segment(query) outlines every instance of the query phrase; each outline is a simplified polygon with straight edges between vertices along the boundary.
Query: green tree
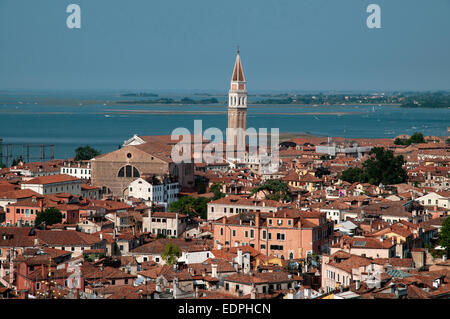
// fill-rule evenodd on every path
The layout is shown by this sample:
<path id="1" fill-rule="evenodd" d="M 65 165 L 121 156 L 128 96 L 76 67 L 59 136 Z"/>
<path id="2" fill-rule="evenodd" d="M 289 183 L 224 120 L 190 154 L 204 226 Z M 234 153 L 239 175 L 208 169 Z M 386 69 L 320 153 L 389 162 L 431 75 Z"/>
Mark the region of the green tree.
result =
<path id="1" fill-rule="evenodd" d="M 196 184 L 197 192 L 198 194 L 202 194 L 206 193 L 206 184 L 205 182 L 201 180 L 196 183 L 197 185 Z"/>
<path id="2" fill-rule="evenodd" d="M 371 150 L 370 155 L 375 155 L 363 163 L 363 168 L 349 168 L 342 173 L 341 178 L 343 180 L 351 183 L 356 182 L 367 182 L 374 185 L 378 185 L 381 183 L 385 185 L 402 183 L 407 180 L 407 175 L 405 169 L 402 167 L 405 162 L 403 156 L 395 156 L 391 150 L 386 150 L 381 147 L 375 147 Z"/>
<path id="3" fill-rule="evenodd" d="M 212 200 L 216 200 L 225 197 L 225 194 L 221 192 L 222 187 L 222 183 L 213 183 L 210 188 L 210 193 L 211 191 L 214 195 L 212 199 Z"/>
<path id="4" fill-rule="evenodd" d="M 37 216 L 35 221 L 35 225 L 38 226 L 42 224 L 43 223 L 45 223 L 45 225 L 51 225 L 61 223 L 62 219 L 62 215 L 61 213 L 58 209 L 51 207 L 37 213 Z"/>
<path id="5" fill-rule="evenodd" d="M 446 254 L 448 258 L 450 251 L 450 216 L 444 220 L 439 236 L 439 245 L 445 248 Z"/>
<path id="6" fill-rule="evenodd" d="M 418 132 L 415 132 L 409 139 L 410 143 L 426 143 L 426 142 L 422 133 Z"/>
<path id="7" fill-rule="evenodd" d="M 76 154 L 74 159 L 76 160 L 74 161 L 85 160 L 89 160 L 101 154 L 100 151 L 97 150 L 88 145 L 84 145 L 86 146 L 81 146 L 76 149 L 75 152 Z"/>
<path id="8" fill-rule="evenodd" d="M 414 143 L 426 143 L 426 142 L 422 133 L 418 132 L 415 132 L 411 137 L 407 139 L 403 139 L 397 138 L 394 140 L 394 144 L 399 145 L 410 145 Z"/>
<path id="9" fill-rule="evenodd" d="M 20 162 L 23 162 L 23 160 L 22 156 L 17 156 L 19 157 L 14 158 L 12 162 L 11 166 L 15 166 L 19 165 Z"/>
<path id="10" fill-rule="evenodd" d="M 331 173 L 327 167 L 324 167 L 320 166 L 320 168 L 319 166 L 315 172 L 315 176 L 319 178 L 320 178 L 325 175 L 330 175 L 330 173 Z"/>
<path id="11" fill-rule="evenodd" d="M 367 182 L 367 177 L 365 174 L 364 170 L 358 167 L 351 167 L 342 172 L 341 179 L 350 183 L 359 182 Z"/>
<path id="12" fill-rule="evenodd" d="M 266 181 L 262 184 L 256 187 L 251 190 L 251 196 L 252 196 L 260 191 L 264 191 L 267 192 L 266 195 L 266 199 L 279 201 L 280 200 L 291 200 L 290 196 L 289 195 L 289 189 L 287 183 L 275 179 L 271 179 Z"/>
<path id="13" fill-rule="evenodd" d="M 377 185 L 381 183 L 385 185 L 402 183 L 407 180 L 407 175 L 405 169 L 402 167 L 405 162 L 402 155 L 396 157 L 391 150 L 386 150 L 381 147 L 374 147 L 369 154 L 376 156 L 366 160 L 363 164 L 364 170 L 370 184 Z"/>
<path id="14" fill-rule="evenodd" d="M 407 145 L 406 142 L 408 140 L 404 139 L 397 138 L 394 140 L 394 144 L 397 145 Z"/>
<path id="15" fill-rule="evenodd" d="M 164 261 L 169 265 L 173 265 L 176 263 L 177 259 L 177 258 L 181 256 L 181 252 L 180 248 L 176 245 L 171 243 L 168 243 L 165 247 L 163 254 L 161 256 Z"/>
<path id="16" fill-rule="evenodd" d="M 204 219 L 207 217 L 207 204 L 209 199 L 205 197 L 199 197 L 195 198 L 191 196 L 185 196 L 172 203 L 170 207 L 170 211 L 174 212 L 178 212 L 192 216 L 199 216 Z"/>

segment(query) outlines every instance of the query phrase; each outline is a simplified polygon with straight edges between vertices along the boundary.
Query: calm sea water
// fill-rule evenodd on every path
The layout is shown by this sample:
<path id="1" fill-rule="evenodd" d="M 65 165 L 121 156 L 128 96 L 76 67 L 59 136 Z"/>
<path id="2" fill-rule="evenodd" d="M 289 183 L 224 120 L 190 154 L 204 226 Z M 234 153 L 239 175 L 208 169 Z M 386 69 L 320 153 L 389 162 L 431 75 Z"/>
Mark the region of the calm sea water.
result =
<path id="1" fill-rule="evenodd" d="M 46 143 L 55 144 L 55 158 L 66 158 L 74 156 L 74 150 L 77 146 L 88 144 L 104 152 L 112 151 L 134 134 L 142 135 L 171 134 L 172 130 L 178 127 L 185 127 L 193 131 L 194 120 L 199 119 L 203 120 L 203 128 L 214 127 L 224 130 L 227 125 L 226 106 L 202 106 L 182 105 L 178 106 L 114 104 L 112 101 L 136 99 L 128 97 L 120 97 L 118 93 L 36 94 L 24 94 L 0 93 L 0 136 L 4 143 Z M 249 106 L 248 110 L 247 123 L 248 127 L 261 128 L 278 128 L 283 133 L 301 132 L 323 136 L 338 136 L 352 138 L 358 137 L 381 138 L 413 133 L 419 131 L 426 135 L 446 136 L 450 120 L 450 109 L 411 109 L 389 106 L 327 106 L 307 107 L 283 105 Z M 166 111 L 170 114 L 134 114 L 124 112 L 130 110 L 141 111 Z M 178 111 L 210 112 L 199 114 L 183 114 Z M 187 94 L 176 96 L 172 94 L 165 97 L 178 98 Z M 226 96 L 219 96 L 219 100 L 226 100 Z M 197 99 L 206 97 L 190 96 Z"/>

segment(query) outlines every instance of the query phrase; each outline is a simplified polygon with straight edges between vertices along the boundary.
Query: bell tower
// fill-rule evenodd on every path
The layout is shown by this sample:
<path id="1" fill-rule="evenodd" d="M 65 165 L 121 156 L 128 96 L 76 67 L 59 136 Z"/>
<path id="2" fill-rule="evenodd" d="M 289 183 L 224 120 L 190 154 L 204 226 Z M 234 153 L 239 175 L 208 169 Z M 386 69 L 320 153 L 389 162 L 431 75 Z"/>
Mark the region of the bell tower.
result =
<path id="1" fill-rule="evenodd" d="M 228 145 L 234 145 L 235 151 L 237 148 L 245 150 L 245 135 L 246 125 L 247 103 L 247 95 L 246 84 L 243 70 L 238 47 L 229 93 L 228 112 L 227 144 Z"/>

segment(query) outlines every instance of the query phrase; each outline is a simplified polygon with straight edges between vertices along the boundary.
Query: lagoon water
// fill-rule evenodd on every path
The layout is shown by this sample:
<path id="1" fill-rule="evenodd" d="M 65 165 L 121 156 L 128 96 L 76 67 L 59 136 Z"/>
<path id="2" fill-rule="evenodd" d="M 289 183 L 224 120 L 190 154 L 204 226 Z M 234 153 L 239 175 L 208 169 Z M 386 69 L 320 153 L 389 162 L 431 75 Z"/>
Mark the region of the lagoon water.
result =
<path id="1" fill-rule="evenodd" d="M 134 134 L 143 135 L 171 134 L 172 130 L 178 127 L 186 127 L 193 132 L 194 120 L 199 119 L 203 120 L 203 129 L 214 126 L 224 131 L 227 124 L 226 105 L 153 105 L 115 104 L 119 100 L 134 100 L 139 98 L 123 97 L 118 93 L 36 94 L 22 94 L 6 92 L 0 92 L 0 136 L 4 143 L 44 143 L 55 144 L 55 158 L 68 158 L 74 156 L 74 150 L 77 146 L 88 144 L 104 152 L 112 151 Z M 310 106 L 276 105 L 248 105 L 247 126 L 257 128 L 279 128 L 281 133 L 306 133 L 322 136 L 338 136 L 350 138 L 362 137 L 377 138 L 394 137 L 401 134 L 411 134 L 418 131 L 426 135 L 447 136 L 447 128 L 450 124 L 450 109 L 402 108 L 394 106 Z M 180 98 L 188 95 L 160 94 L 160 97 Z M 226 97 L 222 95 L 216 97 L 225 103 Z M 190 95 L 195 99 L 206 97 Z"/>

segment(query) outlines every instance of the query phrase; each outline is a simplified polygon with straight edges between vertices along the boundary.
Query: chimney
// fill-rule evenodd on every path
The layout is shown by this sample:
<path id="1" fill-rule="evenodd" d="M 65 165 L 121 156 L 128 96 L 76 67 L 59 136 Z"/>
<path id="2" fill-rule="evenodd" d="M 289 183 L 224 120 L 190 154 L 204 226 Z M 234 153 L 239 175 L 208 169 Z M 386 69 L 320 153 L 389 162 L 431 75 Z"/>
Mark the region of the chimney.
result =
<path id="1" fill-rule="evenodd" d="M 12 287 L 14 279 L 14 263 L 12 259 L 10 261 L 9 268 L 10 266 L 9 271 L 9 283 Z"/>
<path id="2" fill-rule="evenodd" d="M 41 265 L 41 274 L 43 279 L 45 280 L 46 278 L 45 270 L 45 266 L 43 265 Z"/>
<path id="3" fill-rule="evenodd" d="M 359 290 L 360 288 L 360 280 L 357 280 L 355 281 L 356 285 L 356 290 Z"/>
<path id="4" fill-rule="evenodd" d="M 250 299 L 256 299 L 256 289 L 254 285 L 252 285 L 252 291 L 251 289 Z"/>
<path id="5" fill-rule="evenodd" d="M 255 226 L 258 227 L 259 227 L 260 223 L 260 218 L 259 213 L 255 213 Z"/>
<path id="6" fill-rule="evenodd" d="M 100 240 L 103 240 L 103 234 L 101 233 L 99 234 Z"/>
<path id="7" fill-rule="evenodd" d="M 237 263 L 240 264 L 238 265 L 242 267 L 243 261 L 242 250 L 238 249 L 237 252 Z"/>
<path id="8" fill-rule="evenodd" d="M 218 278 L 217 269 L 217 264 L 211 264 L 211 276 L 215 278 Z"/>
<path id="9" fill-rule="evenodd" d="M 177 299 L 178 282 L 178 278 L 176 277 L 175 277 L 173 279 L 173 298 L 176 299 Z"/>
<path id="10" fill-rule="evenodd" d="M 309 288 L 304 288 L 304 295 L 308 300 L 311 296 L 311 289 Z"/>

